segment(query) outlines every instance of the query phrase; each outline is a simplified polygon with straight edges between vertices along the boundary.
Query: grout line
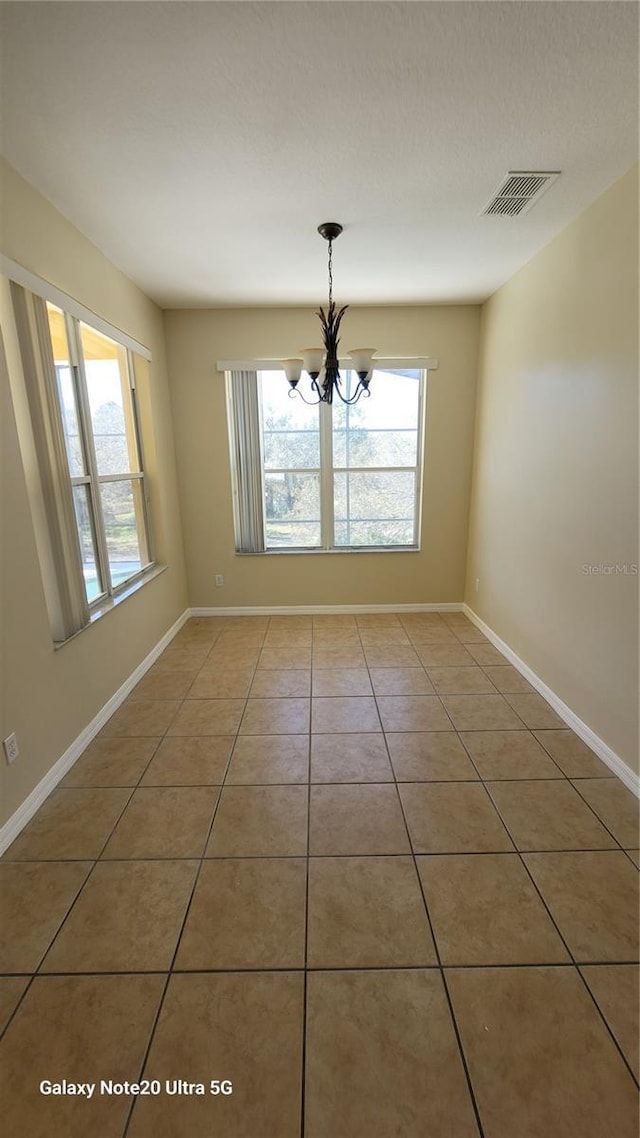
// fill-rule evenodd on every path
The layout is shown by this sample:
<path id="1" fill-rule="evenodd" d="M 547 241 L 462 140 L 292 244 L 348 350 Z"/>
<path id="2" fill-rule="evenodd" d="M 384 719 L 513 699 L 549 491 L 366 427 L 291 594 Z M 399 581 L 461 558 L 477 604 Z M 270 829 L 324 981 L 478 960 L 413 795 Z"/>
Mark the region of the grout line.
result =
<path id="1" fill-rule="evenodd" d="M 569 955 L 570 959 L 599 1014 L 606 1029 L 632 1078 L 637 1085 L 637 1081 L 631 1067 L 624 1054 L 607 1021 L 601 1011 L 582 974 L 569 944 L 562 932 L 549 906 L 524 857 L 524 852 L 531 852 L 516 850 L 520 860 L 565 948 Z M 501 818 L 515 846 L 515 841 L 507 824 L 504 820 L 495 801 L 494 806 Z M 609 853 L 618 851 L 604 850 L 595 851 Z M 573 851 L 577 853 L 586 851 Z"/>
<path id="2" fill-rule="evenodd" d="M 466 1080 L 472 1106 L 475 1116 L 480 1138 L 484 1138 L 484 1132 L 477 1102 L 458 1026 L 456 1019 L 435 933 L 428 907 L 419 871 L 410 831 L 394 769 L 385 734 L 383 732 L 383 738 L 387 753 L 388 759 L 394 778 L 397 798 L 402 815 L 414 869 L 423 903 L 445 996 Z M 376 698 L 376 707 L 380 716 Z"/>
<path id="3" fill-rule="evenodd" d="M 312 705 L 310 700 L 309 707 L 309 730 L 307 763 L 308 761 L 307 807 L 306 860 L 305 900 L 304 957 L 303 1004 L 301 1059 L 300 1130 L 300 1138 L 305 1138 L 306 1110 L 307 1011 L 308 987 L 307 983 L 308 965 L 309 892 L 310 862 L 310 825 L 311 803 L 311 725 Z"/>
<path id="4" fill-rule="evenodd" d="M 225 781 L 235 746 L 235 742 L 228 756 L 221 787 L 217 796 L 207 834 L 202 846 L 202 852 L 192 886 L 170 964 L 154 1021 L 151 1030 L 146 1050 L 141 1063 L 138 1081 L 142 1078 L 151 1050 L 165 1000 L 171 976 L 173 972 L 183 935 L 186 926 L 205 859 L 205 855 L 221 800 Z M 131 1103 L 122 1134 L 122 1138 L 127 1138 L 137 1099 L 134 1098 Z M 241 715 L 238 725 L 238 730 L 235 734 L 235 741 L 237 742 L 239 728 L 242 721 Z M 246 709 L 246 698 L 243 705 Z"/>

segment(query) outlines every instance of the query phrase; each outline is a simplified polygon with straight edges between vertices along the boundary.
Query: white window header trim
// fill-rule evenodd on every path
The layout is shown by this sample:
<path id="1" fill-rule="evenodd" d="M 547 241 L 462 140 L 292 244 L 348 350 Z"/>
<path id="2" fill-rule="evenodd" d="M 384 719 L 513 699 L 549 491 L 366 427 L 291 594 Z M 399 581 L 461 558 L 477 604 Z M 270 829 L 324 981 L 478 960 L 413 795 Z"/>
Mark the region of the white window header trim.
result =
<path id="1" fill-rule="evenodd" d="M 412 368 L 430 371 L 438 368 L 439 360 L 433 357 L 406 357 L 402 358 L 382 358 L 373 360 L 374 369 L 388 370 Z M 245 371 L 282 371 L 282 360 L 264 359 L 262 360 L 220 360 L 216 361 L 216 367 L 219 372 Z M 340 362 L 341 367 L 348 370 L 352 362 L 349 358 L 342 358 Z"/>
<path id="2" fill-rule="evenodd" d="M 55 304 L 76 318 L 89 324 L 94 328 L 115 340 L 123 346 L 137 353 L 148 361 L 152 360 L 151 350 L 120 329 L 114 326 L 55 286 L 4 255 L 0 253 L 0 272 L 19 285 L 45 300 Z"/>

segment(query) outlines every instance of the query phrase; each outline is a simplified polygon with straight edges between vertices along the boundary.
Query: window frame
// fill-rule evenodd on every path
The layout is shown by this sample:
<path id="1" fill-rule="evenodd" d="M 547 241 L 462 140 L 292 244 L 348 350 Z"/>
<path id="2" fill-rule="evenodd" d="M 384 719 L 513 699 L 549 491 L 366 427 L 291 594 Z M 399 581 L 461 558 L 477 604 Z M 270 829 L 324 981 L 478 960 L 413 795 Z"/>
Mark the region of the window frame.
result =
<path id="1" fill-rule="evenodd" d="M 114 336 L 105 332 L 85 317 L 75 316 L 57 302 L 45 300 L 47 306 L 51 305 L 62 312 L 69 355 L 70 378 L 73 386 L 85 472 L 81 475 L 73 475 L 68 471 L 72 491 L 77 486 L 86 486 L 96 563 L 97 584 L 100 591 L 91 599 L 87 596 L 86 601 L 91 619 L 133 587 L 156 568 L 150 521 L 150 514 L 140 418 L 138 408 L 133 350 Z M 131 405 L 131 414 L 138 469 L 113 475 L 101 475 L 99 471 L 91 412 L 81 328 L 83 324 L 91 330 L 108 339 L 125 353 L 125 367 Z M 140 552 L 148 558 L 140 569 L 114 586 L 113 581 L 102 504 L 101 485 L 118 482 L 139 483 L 144 535 L 144 546 Z M 60 415 L 64 415 L 56 374 L 56 385 Z"/>
<path id="2" fill-rule="evenodd" d="M 232 463 L 236 541 L 236 554 L 244 555 L 387 553 L 419 552 L 421 548 L 424 487 L 428 371 L 437 369 L 438 361 L 430 357 L 375 360 L 378 371 L 417 371 L 419 385 L 416 430 L 416 465 L 397 467 L 391 466 L 354 468 L 335 467 L 333 459 L 333 423 L 332 406 L 323 403 L 319 404 L 319 437 L 320 467 L 304 468 L 300 473 L 319 473 L 320 493 L 320 520 L 321 540 L 318 546 L 268 546 L 265 489 L 265 473 L 295 473 L 294 468 L 265 470 L 264 439 L 260 372 L 283 370 L 280 361 L 218 361 L 217 368 L 226 373 L 230 444 L 239 427 L 235 415 L 233 392 L 233 376 L 241 372 L 246 376 L 251 376 L 257 390 L 259 405 L 260 470 L 252 473 L 259 488 L 262 504 L 262 549 L 242 548 L 243 536 L 235 504 L 238 498 L 239 465 Z M 335 529 L 334 488 L 336 475 L 359 473 L 365 474 L 394 472 L 414 474 L 415 490 L 413 501 L 413 541 L 408 544 L 382 545 L 335 545 Z M 341 364 L 342 371 L 350 370 L 348 360 Z"/>

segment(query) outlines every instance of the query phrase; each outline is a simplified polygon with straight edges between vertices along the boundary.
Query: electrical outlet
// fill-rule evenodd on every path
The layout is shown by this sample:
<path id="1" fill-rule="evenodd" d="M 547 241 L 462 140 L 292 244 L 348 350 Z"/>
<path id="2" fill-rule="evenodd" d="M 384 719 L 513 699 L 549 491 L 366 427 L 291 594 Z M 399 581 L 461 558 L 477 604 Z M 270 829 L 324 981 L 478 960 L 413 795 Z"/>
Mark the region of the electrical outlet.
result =
<path id="1" fill-rule="evenodd" d="M 19 749 L 17 737 L 14 732 L 3 740 L 3 745 L 7 763 L 10 764 L 14 762 L 19 756 Z"/>
<path id="2" fill-rule="evenodd" d="M 215 583 L 216 587 L 220 587 L 224 586 L 224 576 L 221 574 L 219 574 L 215 576 Z"/>
<path id="3" fill-rule="evenodd" d="M 476 594 L 478 592 L 479 592 L 480 581 L 480 577 L 476 577 L 475 579 L 475 583 L 474 585 Z"/>

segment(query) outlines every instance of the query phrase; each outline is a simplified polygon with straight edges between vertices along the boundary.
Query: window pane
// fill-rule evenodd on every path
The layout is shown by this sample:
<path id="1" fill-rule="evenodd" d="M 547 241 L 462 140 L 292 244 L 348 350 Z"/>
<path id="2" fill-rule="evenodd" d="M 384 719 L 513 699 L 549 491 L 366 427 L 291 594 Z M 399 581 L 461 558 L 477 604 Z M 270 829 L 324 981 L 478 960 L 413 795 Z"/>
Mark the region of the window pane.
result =
<path id="1" fill-rule="evenodd" d="M 333 405 L 333 466 L 346 468 L 388 466 L 413 466 L 417 464 L 418 421 L 419 407 L 420 372 L 409 369 L 405 372 L 375 370 L 371 385 L 373 398 L 361 397 L 357 404 L 346 406 L 337 400 Z M 344 372 L 343 387 L 347 398 L 352 394 L 357 383 L 357 376 L 352 372 Z"/>
<path id="2" fill-rule="evenodd" d="M 144 533 L 143 490 L 141 480 L 123 480 L 114 482 L 102 483 L 100 488 L 105 535 L 113 589 L 144 568 L 149 562 Z"/>
<path id="3" fill-rule="evenodd" d="M 81 549 L 82 566 L 85 583 L 86 596 L 89 603 L 94 600 L 105 591 L 101 581 L 95 541 L 92 512 L 88 490 L 88 485 L 73 486 L 73 497 Z"/>
<path id="4" fill-rule="evenodd" d="M 321 539 L 320 518 L 320 485 L 318 473 L 309 474 L 265 473 L 265 521 L 266 543 L 268 548 L 299 546 L 308 547 L 319 547 Z"/>
<path id="5" fill-rule="evenodd" d="M 383 473 L 362 472 L 334 475 L 335 545 L 374 545 L 413 544 L 416 491 L 416 480 L 414 472 L 387 472 Z"/>
<path id="6" fill-rule="evenodd" d="M 259 372 L 264 460 L 266 469 L 294 469 L 317 468 L 320 464 L 318 407 L 309 407 L 298 397 L 290 398 L 288 393 L 289 389 L 284 372 Z"/>
<path id="7" fill-rule="evenodd" d="M 263 434 L 264 440 L 264 463 L 266 469 L 283 469 L 318 468 L 320 463 L 319 444 L 319 435 L 317 431 L 302 432 L 298 431 L 278 430 L 269 431 L 265 429 Z"/>
<path id="8" fill-rule="evenodd" d="M 69 470 L 71 477 L 81 476 L 86 473 L 82 443 L 80 436 L 78 414 L 74 379 L 70 364 L 64 313 L 54 305 L 47 303 L 47 312 L 57 383 Z"/>
<path id="9" fill-rule="evenodd" d="M 81 338 L 98 471 L 100 475 L 119 474 L 140 469 L 128 372 L 126 350 L 106 336 L 85 324 L 80 324 Z"/>

